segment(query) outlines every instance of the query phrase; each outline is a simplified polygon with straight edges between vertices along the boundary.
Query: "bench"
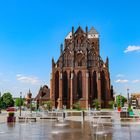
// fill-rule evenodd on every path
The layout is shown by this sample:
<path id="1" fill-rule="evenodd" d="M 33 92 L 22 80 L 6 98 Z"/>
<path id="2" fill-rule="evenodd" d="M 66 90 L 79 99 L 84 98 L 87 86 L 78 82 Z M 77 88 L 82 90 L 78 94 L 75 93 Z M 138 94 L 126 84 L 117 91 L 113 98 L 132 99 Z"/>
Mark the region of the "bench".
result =
<path id="1" fill-rule="evenodd" d="M 52 120 L 50 119 L 54 120 L 58 120 L 58 118 L 56 117 L 40 117 L 40 119 L 45 119 Z"/>
<path id="2" fill-rule="evenodd" d="M 34 117 L 18 117 L 20 123 L 21 122 L 22 122 L 26 120 L 28 121 L 29 120 L 32 122 L 36 122 L 36 118 Z"/>
<path id="3" fill-rule="evenodd" d="M 102 116 L 93 116 L 93 118 L 97 118 L 108 119 L 112 119 L 112 116 L 104 116 L 100 115 Z"/>

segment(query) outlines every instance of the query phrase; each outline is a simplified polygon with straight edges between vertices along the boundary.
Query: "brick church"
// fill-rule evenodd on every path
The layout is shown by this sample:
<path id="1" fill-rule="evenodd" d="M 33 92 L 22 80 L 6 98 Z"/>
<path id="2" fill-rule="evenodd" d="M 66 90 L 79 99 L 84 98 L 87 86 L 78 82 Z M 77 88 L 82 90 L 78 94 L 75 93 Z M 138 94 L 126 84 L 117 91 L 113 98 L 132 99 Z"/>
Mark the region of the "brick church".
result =
<path id="1" fill-rule="evenodd" d="M 80 102 L 81 107 L 84 108 L 92 107 L 93 101 L 95 99 L 99 99 L 97 100 L 101 102 L 101 107 L 108 107 L 108 101 L 112 100 L 110 81 L 109 64 L 109 60 L 107 56 L 105 63 L 102 59 L 100 55 L 99 36 L 98 32 L 92 27 L 89 31 L 87 26 L 85 30 L 85 32 L 80 26 L 75 32 L 74 27 L 72 27 L 72 31 L 68 33 L 64 41 L 64 48 L 62 44 L 61 43 L 60 50 L 60 55 L 59 59 L 55 62 L 53 58 L 52 61 L 52 69 L 50 85 L 50 98 L 53 102 L 54 106 L 61 109 L 64 105 L 68 108 L 73 108 L 73 104 L 77 102 Z"/>

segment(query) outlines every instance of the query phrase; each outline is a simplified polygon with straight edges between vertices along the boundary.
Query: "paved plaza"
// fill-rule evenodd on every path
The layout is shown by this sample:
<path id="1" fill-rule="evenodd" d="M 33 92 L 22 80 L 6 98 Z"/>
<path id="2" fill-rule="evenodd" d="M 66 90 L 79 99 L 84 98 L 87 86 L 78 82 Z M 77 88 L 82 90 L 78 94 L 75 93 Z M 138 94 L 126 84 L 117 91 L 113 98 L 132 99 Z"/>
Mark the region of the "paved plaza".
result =
<path id="1" fill-rule="evenodd" d="M 28 139 L 33 140 L 75 140 L 79 139 L 82 140 L 121 140 L 119 139 L 126 140 L 138 140 L 139 138 L 140 126 L 140 121 L 132 118 L 132 119 L 128 121 L 120 121 L 118 118 L 118 112 L 113 113 L 116 115 L 110 117 L 116 118 L 114 120 L 110 121 L 111 120 L 105 118 L 100 121 L 96 120 L 95 122 L 91 122 L 89 117 L 87 116 L 85 117 L 85 121 L 82 121 L 81 116 L 73 116 L 67 117 L 63 120 L 60 116 L 58 120 L 51 120 L 39 119 L 39 117 L 38 117 L 36 122 L 27 121 L 19 122 L 18 123 L 18 118 L 16 123 L 7 123 L 6 120 L 7 112 L 2 112 L 0 115 L 0 139 L 3 140 L 10 140 L 11 138 L 15 140 L 24 140 Z M 17 117 L 19 112 L 16 112 Z M 90 116 L 91 118 L 94 116 Z"/>

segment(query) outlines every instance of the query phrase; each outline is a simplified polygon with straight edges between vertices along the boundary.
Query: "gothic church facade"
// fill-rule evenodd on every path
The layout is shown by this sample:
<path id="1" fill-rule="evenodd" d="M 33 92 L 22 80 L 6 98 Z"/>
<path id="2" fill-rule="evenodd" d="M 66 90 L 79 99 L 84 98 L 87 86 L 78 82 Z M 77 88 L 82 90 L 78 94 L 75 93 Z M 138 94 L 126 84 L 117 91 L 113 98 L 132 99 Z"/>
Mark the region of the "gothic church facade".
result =
<path id="1" fill-rule="evenodd" d="M 72 27 L 72 31 L 67 35 L 64 41 L 64 49 L 62 44 L 61 43 L 60 50 L 60 55 L 59 59 L 55 62 L 53 58 L 52 61 L 52 70 L 50 84 L 50 99 L 52 100 L 54 107 L 61 109 L 65 104 L 66 108 L 73 108 L 73 104 L 77 102 L 79 102 L 81 107 L 83 108 L 87 108 L 92 107 L 93 101 L 94 99 L 98 99 L 101 105 L 101 107 L 108 107 L 108 103 L 112 98 L 112 96 L 110 90 L 110 81 L 109 64 L 109 60 L 107 56 L 105 63 L 102 59 L 100 55 L 99 36 L 98 32 L 92 27 L 88 32 L 88 27 L 86 27 L 85 31 L 80 27 L 75 31 L 74 32 L 74 27 Z"/>

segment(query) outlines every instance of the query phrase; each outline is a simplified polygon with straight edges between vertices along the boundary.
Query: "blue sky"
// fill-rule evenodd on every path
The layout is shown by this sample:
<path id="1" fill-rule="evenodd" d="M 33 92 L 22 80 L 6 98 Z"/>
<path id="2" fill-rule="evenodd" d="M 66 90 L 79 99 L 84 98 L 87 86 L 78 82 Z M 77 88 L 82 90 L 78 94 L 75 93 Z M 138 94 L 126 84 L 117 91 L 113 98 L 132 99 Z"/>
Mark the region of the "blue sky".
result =
<path id="1" fill-rule="evenodd" d="M 140 92 L 140 61 L 139 63 L 140 55 L 140 17 L 139 19 L 140 12 L 139 10 L 140 0 L 105 0 L 73 0 L 69 1 L 63 0 L 25 0 L 1 0 L 0 3 L 0 90 L 2 93 L 9 91 L 15 96 L 19 96 L 20 91 L 22 91 L 24 96 L 30 88 L 34 97 L 37 93 L 40 86 L 45 84 L 49 85 L 50 74 L 51 70 L 51 60 L 53 56 L 56 61 L 58 59 L 60 52 L 60 44 L 63 43 L 65 37 L 73 25 L 76 29 L 79 25 L 83 27 L 84 30 L 87 25 L 90 29 L 92 25 L 100 34 L 100 49 L 101 57 L 105 60 L 107 55 L 109 57 L 110 65 L 111 82 L 114 86 L 115 92 L 126 95 L 126 89 L 129 88 L 131 92 Z"/>

